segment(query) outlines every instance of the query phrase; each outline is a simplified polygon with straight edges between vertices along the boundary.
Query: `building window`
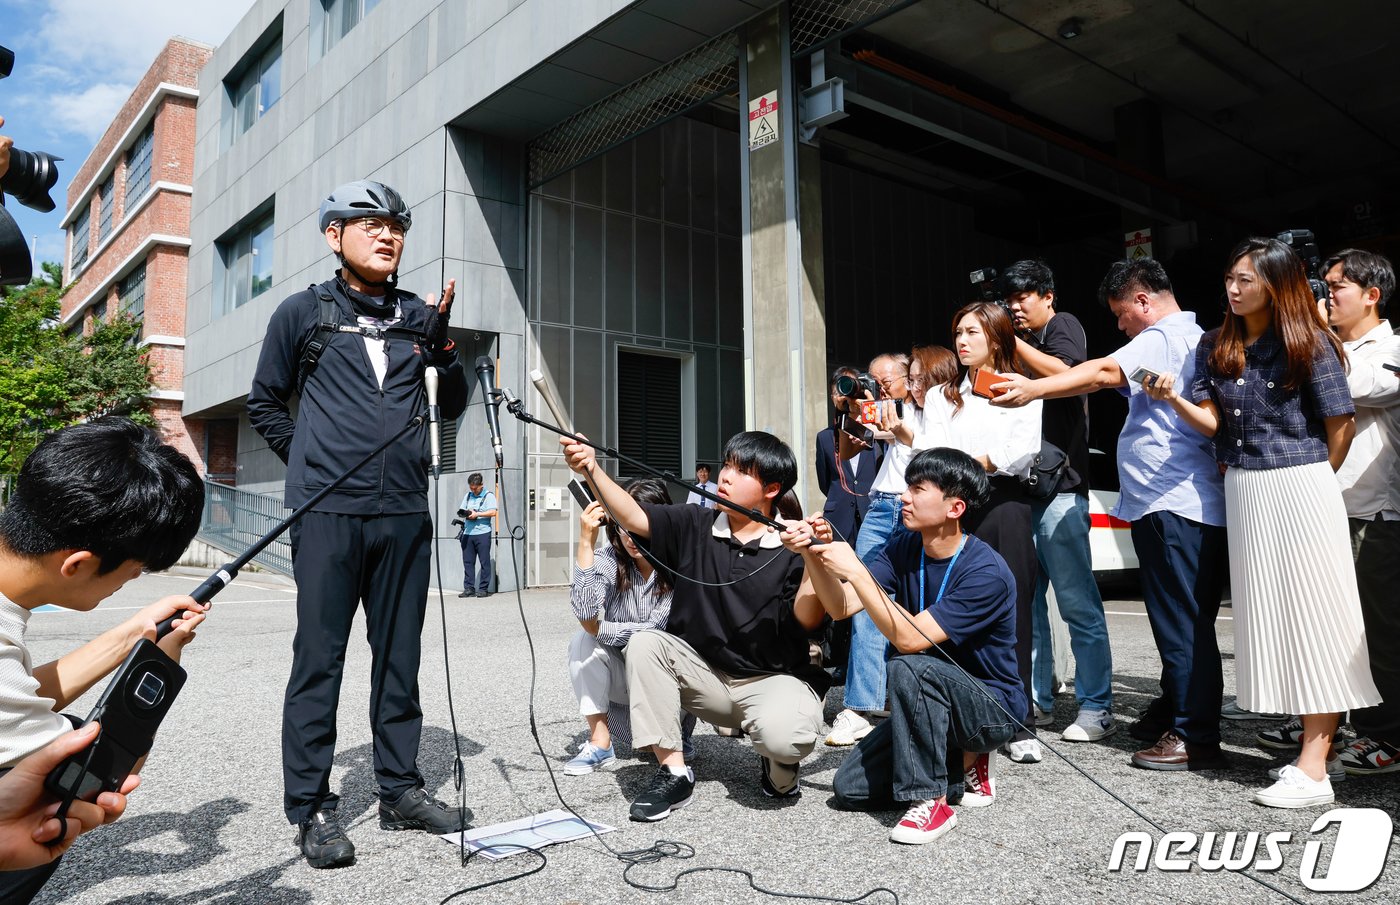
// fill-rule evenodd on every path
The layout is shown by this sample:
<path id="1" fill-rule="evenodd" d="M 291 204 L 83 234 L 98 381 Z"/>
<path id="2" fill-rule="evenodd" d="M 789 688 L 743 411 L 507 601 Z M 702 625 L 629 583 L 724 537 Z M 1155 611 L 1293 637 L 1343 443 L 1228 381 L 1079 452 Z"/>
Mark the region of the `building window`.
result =
<path id="1" fill-rule="evenodd" d="M 128 212 L 151 185 L 153 146 L 153 121 L 139 135 L 127 151 L 127 168 L 125 202 L 125 208 Z"/>
<path id="2" fill-rule="evenodd" d="M 105 297 L 95 304 L 92 309 L 93 327 L 94 332 L 101 325 L 105 323 L 107 319 L 108 303 Z"/>
<path id="3" fill-rule="evenodd" d="M 617 397 L 618 450 L 625 455 L 676 474 L 681 473 L 682 445 L 681 414 L 681 360 L 677 358 L 618 350 Z M 638 477 L 644 474 L 621 461 L 618 468 L 622 477 Z"/>
<path id="4" fill-rule="evenodd" d="M 236 70 L 239 74 L 227 84 L 232 107 L 230 126 L 226 136 L 229 143 L 245 132 L 269 110 L 273 107 L 280 97 L 280 77 L 281 37 L 279 33 L 265 50 Z"/>
<path id="5" fill-rule="evenodd" d="M 311 58 L 313 62 L 323 56 L 379 4 L 380 0 L 311 0 L 312 6 L 310 43 Z"/>
<path id="6" fill-rule="evenodd" d="M 115 184 L 115 174 L 111 174 L 99 189 L 99 244 L 110 234 L 113 223 Z"/>
<path id="7" fill-rule="evenodd" d="M 120 310 L 138 322 L 144 320 L 144 311 L 146 266 L 144 262 L 121 280 L 119 286 Z M 138 337 L 144 331 L 138 330 Z"/>
<path id="8" fill-rule="evenodd" d="M 73 223 L 71 230 L 72 243 L 71 262 L 71 272 L 75 272 L 83 266 L 88 258 L 90 235 L 90 205 L 85 207 Z"/>
<path id="9" fill-rule="evenodd" d="M 223 303 L 225 312 L 234 310 L 266 291 L 273 283 L 273 213 L 269 211 L 246 227 L 240 228 L 219 244 L 224 269 L 223 290 Z"/>

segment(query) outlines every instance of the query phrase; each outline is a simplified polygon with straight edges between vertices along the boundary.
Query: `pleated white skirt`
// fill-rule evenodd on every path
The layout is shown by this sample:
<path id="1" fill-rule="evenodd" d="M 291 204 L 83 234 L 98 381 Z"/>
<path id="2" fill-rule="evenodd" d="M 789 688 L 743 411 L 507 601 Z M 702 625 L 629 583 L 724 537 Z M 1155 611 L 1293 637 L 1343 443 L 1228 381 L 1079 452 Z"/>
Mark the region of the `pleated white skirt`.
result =
<path id="1" fill-rule="evenodd" d="M 1336 476 L 1326 461 L 1314 464 L 1263 470 L 1228 468 L 1224 479 L 1235 639 L 1237 695 L 1242 706 L 1254 711 L 1302 714 L 1341 712 L 1378 703 L 1382 699 L 1371 677 L 1345 510 Z"/>

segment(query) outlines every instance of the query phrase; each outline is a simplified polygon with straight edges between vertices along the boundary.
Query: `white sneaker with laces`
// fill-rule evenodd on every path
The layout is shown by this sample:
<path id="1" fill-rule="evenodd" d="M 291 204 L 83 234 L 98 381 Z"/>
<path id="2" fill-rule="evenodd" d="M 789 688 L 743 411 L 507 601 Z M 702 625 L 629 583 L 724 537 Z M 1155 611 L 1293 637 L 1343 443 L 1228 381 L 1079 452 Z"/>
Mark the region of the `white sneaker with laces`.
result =
<path id="1" fill-rule="evenodd" d="M 1344 781 L 1348 776 L 1341 756 L 1335 754 L 1326 761 L 1326 768 L 1328 779 L 1333 783 Z M 1287 764 L 1272 768 L 1268 771 L 1268 775 L 1271 780 L 1278 780 L 1284 766 L 1297 766 L 1297 758 Z"/>
<path id="2" fill-rule="evenodd" d="M 851 709 L 843 709 L 834 719 L 831 733 L 825 738 L 825 745 L 833 747 L 848 747 L 854 745 L 874 728 L 874 723 L 864 715 Z"/>
<path id="3" fill-rule="evenodd" d="M 1062 737 L 1064 741 L 1081 742 L 1098 741 L 1111 735 L 1119 728 L 1109 711 L 1080 709 L 1075 721 L 1064 730 Z"/>
<path id="4" fill-rule="evenodd" d="M 1254 793 L 1253 801 L 1262 805 L 1279 808 L 1302 808 L 1333 803 L 1334 797 L 1331 781 L 1325 777 L 1320 781 L 1315 781 L 1294 765 L 1289 764 L 1280 768 L 1278 780 L 1272 786 Z"/>
<path id="5" fill-rule="evenodd" d="M 1010 759 L 1017 763 L 1040 763 L 1043 757 L 1042 747 L 1038 739 L 1031 738 L 1010 741 L 1003 747 Z"/>

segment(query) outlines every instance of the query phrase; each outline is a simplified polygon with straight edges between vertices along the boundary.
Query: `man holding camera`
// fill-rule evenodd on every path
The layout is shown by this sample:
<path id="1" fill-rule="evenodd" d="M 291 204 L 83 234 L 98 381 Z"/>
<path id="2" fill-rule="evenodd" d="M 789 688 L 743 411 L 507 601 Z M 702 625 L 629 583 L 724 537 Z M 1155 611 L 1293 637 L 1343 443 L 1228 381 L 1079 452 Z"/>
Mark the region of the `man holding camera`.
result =
<path id="1" fill-rule="evenodd" d="M 1106 619 L 1092 571 L 1089 543 L 1088 481 L 1089 465 L 1087 402 L 1082 395 L 1047 401 L 1042 416 L 1042 438 L 1065 453 L 1069 464 L 1053 497 L 1033 503 L 1037 556 L 1041 567 L 1033 607 L 1034 692 L 1038 725 L 1049 725 L 1053 719 L 1052 664 L 1047 595 L 1049 584 L 1054 586 L 1058 608 L 1069 629 L 1076 666 L 1075 684 L 1079 710 L 1076 720 L 1062 733 L 1065 741 L 1095 741 L 1111 735 L 1118 728 L 1112 717 L 1112 662 Z M 1045 377 L 1063 372 L 1087 360 L 1087 337 L 1083 327 L 1073 315 L 1057 311 L 1053 273 L 1043 261 L 1023 260 L 1009 266 L 1001 278 L 1018 332 L 1015 352 L 1027 371 L 1035 377 Z"/>
<path id="2" fill-rule="evenodd" d="M 1372 776 L 1400 770 L 1400 663 L 1396 662 L 1393 639 L 1400 637 L 1395 595 L 1400 579 L 1400 375 L 1386 367 L 1400 365 L 1400 341 L 1383 315 L 1397 282 L 1389 259 L 1369 251 L 1348 248 L 1329 257 L 1321 268 L 1330 292 L 1328 317 L 1347 351 L 1349 388 L 1356 407 L 1356 435 L 1337 475 L 1348 514 L 1362 613 L 1369 645 L 1371 675 L 1384 700 L 1380 704 L 1350 713 L 1358 738 L 1341 753 L 1340 764 L 1350 776 Z"/>
<path id="3" fill-rule="evenodd" d="M 462 548 L 464 573 L 463 590 L 458 597 L 490 598 L 493 575 L 490 546 L 493 535 L 493 520 L 497 514 L 497 503 L 493 492 L 485 490 L 481 473 L 472 473 L 468 479 L 468 492 L 464 497 L 458 510 L 459 519 L 452 523 L 462 526 L 459 538 Z"/>
<path id="4" fill-rule="evenodd" d="M 1147 770 L 1177 771 L 1222 765 L 1220 714 L 1223 678 L 1215 626 L 1228 567 L 1223 484 L 1212 443 L 1183 422 L 1171 407 L 1152 404 L 1142 387 L 1156 375 L 1174 374 L 1179 384 L 1188 385 L 1195 368 L 1194 352 L 1202 334 L 1194 314 L 1180 309 L 1163 265 L 1150 258 L 1112 263 L 1098 293 L 1131 341 L 1106 357 L 1088 361 L 1053 376 L 1033 380 L 1008 374 L 993 405 L 1022 406 L 1034 400 L 1074 397 L 1089 391 L 1112 388 L 1128 397 L 1128 414 L 1118 442 L 1119 499 L 1112 516 L 1128 521 L 1140 564 L 1145 608 L 1162 663 L 1162 693 L 1129 729 L 1134 738 L 1155 744 L 1132 755 L 1132 763 Z"/>
<path id="5" fill-rule="evenodd" d="M 373 659 L 370 710 L 381 827 L 445 833 L 462 829 L 470 814 L 433 799 L 416 764 L 422 724 L 418 676 L 433 532 L 427 504 L 427 425 L 423 422 L 328 495 L 291 530 L 298 621 L 283 717 L 284 809 L 310 867 L 325 868 L 353 863 L 355 847 L 334 822 L 338 796 L 328 787 L 336 739 L 336 712 L 346 647 L 356 609 L 363 603 Z M 250 422 L 287 464 L 286 506 L 297 507 L 426 410 L 425 368 L 440 367 L 440 418 L 451 424 L 466 407 L 466 378 L 447 329 L 455 280 L 447 282 L 440 305 L 397 288 L 397 271 L 413 217 L 399 193 L 379 182 L 359 181 L 338 187 L 320 206 L 319 226 L 341 265 L 334 278 L 288 297 L 272 315 L 248 400 Z M 301 398 L 296 419 L 289 410 L 293 392 Z"/>

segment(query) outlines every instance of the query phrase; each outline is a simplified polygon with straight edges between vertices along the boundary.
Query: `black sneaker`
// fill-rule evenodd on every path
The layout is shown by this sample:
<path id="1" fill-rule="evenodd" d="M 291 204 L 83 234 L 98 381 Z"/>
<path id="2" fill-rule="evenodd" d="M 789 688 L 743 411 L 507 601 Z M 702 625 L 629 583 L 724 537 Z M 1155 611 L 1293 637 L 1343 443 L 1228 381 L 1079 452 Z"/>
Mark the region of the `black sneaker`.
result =
<path id="1" fill-rule="evenodd" d="M 799 764 L 785 764 L 774 761 L 766 757 L 761 757 L 761 789 L 766 796 L 772 798 L 798 798 L 802 794 L 798 783 L 799 771 Z"/>
<path id="2" fill-rule="evenodd" d="M 467 598 L 476 596 L 475 592 L 471 589 L 465 589 L 457 595 L 460 598 Z"/>
<path id="3" fill-rule="evenodd" d="M 693 796 L 694 782 L 688 775 L 676 775 L 663 765 L 654 776 L 652 782 L 633 802 L 630 809 L 630 818 L 635 821 L 644 822 L 653 822 L 665 819 L 675 810 L 687 805 Z"/>
<path id="4" fill-rule="evenodd" d="M 309 866 L 316 869 L 331 868 L 349 865 L 355 861 L 355 848 L 335 821 L 334 812 L 318 811 L 298 827 L 297 842 Z"/>
<path id="5" fill-rule="evenodd" d="M 469 827 L 472 816 L 470 809 L 457 809 L 435 799 L 421 787 L 405 793 L 391 803 L 381 798 L 379 808 L 380 827 L 389 830 L 421 830 L 439 835 L 457 832 Z"/>

